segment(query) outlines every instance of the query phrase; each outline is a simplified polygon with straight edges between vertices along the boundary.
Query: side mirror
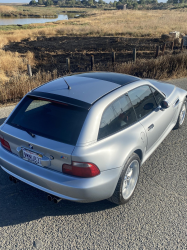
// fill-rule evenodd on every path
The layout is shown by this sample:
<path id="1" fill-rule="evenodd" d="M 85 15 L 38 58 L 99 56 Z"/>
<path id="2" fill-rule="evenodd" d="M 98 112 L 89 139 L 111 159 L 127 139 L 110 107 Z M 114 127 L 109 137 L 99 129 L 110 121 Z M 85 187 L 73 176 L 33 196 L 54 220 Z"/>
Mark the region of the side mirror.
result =
<path id="1" fill-rule="evenodd" d="M 167 101 L 162 101 L 160 104 L 163 109 L 165 109 L 169 108 L 169 105 Z"/>
<path id="2" fill-rule="evenodd" d="M 145 109 L 143 110 L 149 110 L 153 109 L 154 105 L 153 103 L 148 103 L 146 104 L 145 104 L 143 108 Z"/>

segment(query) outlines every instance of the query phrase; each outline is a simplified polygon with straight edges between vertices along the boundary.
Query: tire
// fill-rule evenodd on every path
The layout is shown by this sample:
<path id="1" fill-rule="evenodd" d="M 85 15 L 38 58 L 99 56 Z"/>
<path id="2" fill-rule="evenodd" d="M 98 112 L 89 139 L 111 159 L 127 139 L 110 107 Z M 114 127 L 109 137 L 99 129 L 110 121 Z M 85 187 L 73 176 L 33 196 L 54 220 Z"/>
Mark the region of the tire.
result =
<path id="1" fill-rule="evenodd" d="M 121 205 L 126 203 L 129 201 L 133 194 L 137 184 L 139 176 L 140 163 L 140 159 L 137 154 L 133 153 L 130 158 L 129 158 L 122 171 L 120 176 L 115 190 L 113 194 L 108 200 L 118 205 Z M 132 174 L 131 175 L 131 176 L 128 175 Z M 129 178 L 130 176 L 130 180 Z M 126 185 L 126 189 L 125 187 Z"/>
<path id="2" fill-rule="evenodd" d="M 185 117 L 186 113 L 186 98 L 183 103 L 180 111 L 179 114 L 176 125 L 175 125 L 174 129 L 177 129 L 181 128 L 184 122 Z"/>

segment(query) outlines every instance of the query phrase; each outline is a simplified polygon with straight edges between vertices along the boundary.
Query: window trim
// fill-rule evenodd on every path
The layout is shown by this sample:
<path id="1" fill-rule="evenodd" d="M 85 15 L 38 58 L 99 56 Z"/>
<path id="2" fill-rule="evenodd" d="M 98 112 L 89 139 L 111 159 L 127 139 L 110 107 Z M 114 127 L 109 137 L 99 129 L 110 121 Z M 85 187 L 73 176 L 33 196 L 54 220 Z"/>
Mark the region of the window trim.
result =
<path id="1" fill-rule="evenodd" d="M 165 94 L 163 95 L 164 94 L 156 89 L 155 89 L 156 88 L 151 86 L 150 85 L 151 89 L 150 87 L 151 91 L 152 92 L 156 102 L 159 108 L 160 104 L 158 104 L 155 96 L 152 90 L 151 87 L 152 88 L 156 90 L 157 92 L 161 94 L 164 98 L 165 101 L 166 97 Z"/>
<path id="2" fill-rule="evenodd" d="M 159 105 L 157 103 L 157 102 L 153 93 L 154 92 L 152 92 L 150 87 L 153 87 L 147 84 L 143 85 L 142 85 L 130 90 L 130 91 L 127 92 L 129 93 L 131 91 L 143 86 L 148 86 L 150 90 L 153 95 L 156 105 L 158 105 L 154 110 L 151 111 L 151 113 L 149 113 L 139 119 L 138 120 L 138 116 L 137 119 L 138 123 L 140 121 L 146 117 L 148 116 L 157 109 L 158 109 Z M 134 107 L 133 103 L 132 106 Z M 129 98 L 130 100 L 130 97 Z M 136 114 L 136 111 L 135 112 Z M 136 115 L 137 117 L 137 114 Z"/>
<path id="3" fill-rule="evenodd" d="M 133 125 L 145 118 L 154 112 L 159 106 L 157 102 L 153 92 L 152 91 L 150 87 L 154 88 L 156 90 L 166 99 L 166 96 L 161 92 L 154 87 L 148 84 L 144 84 L 146 85 L 142 85 L 134 88 L 126 92 L 119 96 L 107 105 L 102 113 L 101 120 L 103 115 L 103 114 L 108 107 L 115 101 L 119 98 L 125 95 L 128 96 L 129 99 L 132 107 L 134 111 L 136 119 L 136 121 L 128 126 L 119 130 L 117 130 L 117 131 L 102 138 L 98 139 L 99 131 L 98 129 L 97 140 L 98 141 L 100 141 L 109 137 L 128 128 Z M 142 87 L 143 86 L 148 86 L 151 92 L 152 93 L 157 106 L 153 111 L 152 109 L 152 112 L 144 116 L 140 119 L 138 119 L 137 114 L 130 98 L 128 94 L 131 91 L 136 89 L 140 87 Z M 101 121 L 100 119 L 100 123 L 101 125 Z M 100 130 L 100 126 L 99 124 L 99 128 Z"/>
<path id="4" fill-rule="evenodd" d="M 100 126 L 103 115 L 106 109 L 114 102 L 118 99 L 122 97 L 123 96 L 127 96 L 129 99 L 131 106 L 132 107 L 135 114 L 136 121 L 128 126 L 120 129 L 113 133 L 99 139 L 98 137 L 99 135 L 99 129 L 98 132 L 97 137 L 97 141 L 100 141 L 109 137 L 119 132 L 128 128 L 138 122 L 136 113 L 133 105 L 132 104 L 132 103 L 129 96 L 128 97 L 128 92 L 125 92 L 125 93 L 119 96 L 107 105 L 102 113 L 101 119 L 100 121 L 99 128 L 100 130 Z"/>

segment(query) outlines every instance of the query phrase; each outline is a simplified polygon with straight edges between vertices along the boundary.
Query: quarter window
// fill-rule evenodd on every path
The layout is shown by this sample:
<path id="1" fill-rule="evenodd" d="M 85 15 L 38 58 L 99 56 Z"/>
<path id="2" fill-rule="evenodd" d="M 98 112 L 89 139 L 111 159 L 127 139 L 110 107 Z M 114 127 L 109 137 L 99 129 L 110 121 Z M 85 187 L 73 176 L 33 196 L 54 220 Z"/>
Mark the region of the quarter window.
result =
<path id="1" fill-rule="evenodd" d="M 151 86 L 151 90 L 153 93 L 155 98 L 158 105 L 159 106 L 162 101 L 165 100 L 165 97 L 152 87 Z"/>
<path id="2" fill-rule="evenodd" d="M 123 96 L 114 101 L 113 103 L 108 106 L 104 112 L 101 120 L 99 132 L 98 139 L 101 139 L 119 131 L 129 126 L 135 122 L 136 122 L 136 117 L 135 113 L 128 96 L 124 95 Z"/>
<path id="3" fill-rule="evenodd" d="M 130 91 L 128 94 L 133 105 L 138 119 L 141 119 L 150 113 L 157 107 L 155 99 L 149 87 L 150 86 L 142 86 Z"/>

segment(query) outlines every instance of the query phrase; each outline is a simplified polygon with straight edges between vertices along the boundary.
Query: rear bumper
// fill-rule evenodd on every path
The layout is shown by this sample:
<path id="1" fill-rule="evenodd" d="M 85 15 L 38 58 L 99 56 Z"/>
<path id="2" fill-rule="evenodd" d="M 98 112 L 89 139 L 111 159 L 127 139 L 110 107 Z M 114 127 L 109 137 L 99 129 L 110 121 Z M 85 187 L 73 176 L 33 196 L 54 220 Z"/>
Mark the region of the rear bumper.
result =
<path id="1" fill-rule="evenodd" d="M 6 150 L 0 145 L 0 164 L 1 168 L 9 174 L 22 181 L 30 185 L 43 191 L 61 198 L 78 202 L 92 202 L 102 200 L 111 197 L 114 191 L 118 181 L 121 172 L 121 168 L 117 168 L 110 170 L 101 172 L 98 176 L 91 178 L 80 178 L 66 175 L 62 173 L 52 170 L 35 165 L 26 161 L 11 153 Z"/>

